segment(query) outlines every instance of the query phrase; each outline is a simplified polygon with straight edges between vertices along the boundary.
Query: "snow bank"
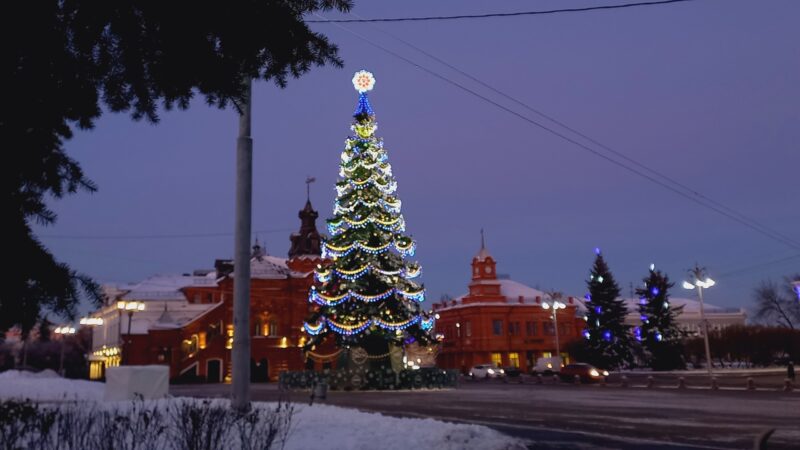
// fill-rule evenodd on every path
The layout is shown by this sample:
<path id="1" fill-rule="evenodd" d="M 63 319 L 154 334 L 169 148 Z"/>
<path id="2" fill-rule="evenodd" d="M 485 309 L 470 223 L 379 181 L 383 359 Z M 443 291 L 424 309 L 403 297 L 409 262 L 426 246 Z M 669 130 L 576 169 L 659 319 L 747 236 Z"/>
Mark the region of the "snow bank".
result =
<path id="1" fill-rule="evenodd" d="M 52 370 L 45 370 L 41 372 L 34 372 L 12 370 L 0 373 L 0 398 L 28 399 L 42 401 L 87 400 L 101 400 L 104 392 L 104 383 L 81 380 L 64 379 Z"/>
<path id="2" fill-rule="evenodd" d="M 309 405 L 295 404 L 290 434 L 284 449 L 289 450 L 324 449 L 328 450 L 349 449 L 355 450 L 380 448 L 386 450 L 428 449 L 453 450 L 476 448 L 491 450 L 516 450 L 525 448 L 521 441 L 484 426 L 452 423 L 430 419 L 398 418 L 327 405 Z M 15 371 L 0 372 L 0 398 L 31 399 L 45 402 L 79 400 L 93 403 L 103 398 L 104 383 L 64 379 L 52 371 L 36 373 Z M 174 398 L 156 401 L 150 404 L 166 407 L 169 403 L 191 401 L 200 403 L 200 399 Z M 99 403 L 100 408 L 128 408 L 132 402 Z M 254 407 L 274 409 L 275 403 L 256 403 Z M 227 400 L 212 400 L 213 403 L 223 403 L 227 406 Z"/>
<path id="3" fill-rule="evenodd" d="M 363 450 L 379 448 L 387 450 L 425 449 L 456 450 L 471 448 L 482 449 L 525 449 L 524 445 L 515 439 L 484 426 L 451 423 L 430 419 L 396 418 L 344 408 L 325 405 L 304 406 L 296 405 L 292 424 L 292 430 L 286 445 L 286 450 L 321 449 L 321 448 Z"/>

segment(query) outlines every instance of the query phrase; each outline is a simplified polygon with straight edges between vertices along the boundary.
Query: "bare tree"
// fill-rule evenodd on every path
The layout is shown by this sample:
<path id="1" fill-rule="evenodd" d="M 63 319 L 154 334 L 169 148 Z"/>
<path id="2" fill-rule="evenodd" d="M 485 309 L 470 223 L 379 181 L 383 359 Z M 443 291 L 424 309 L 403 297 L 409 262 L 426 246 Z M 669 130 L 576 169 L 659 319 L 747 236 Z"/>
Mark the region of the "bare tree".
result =
<path id="1" fill-rule="evenodd" d="M 797 298 L 792 286 L 792 281 L 800 279 L 800 274 L 793 277 L 785 277 L 784 282 L 780 285 L 771 280 L 764 281 L 754 290 L 755 312 L 755 319 L 769 323 L 775 323 L 793 330 L 800 326 L 800 302 Z"/>

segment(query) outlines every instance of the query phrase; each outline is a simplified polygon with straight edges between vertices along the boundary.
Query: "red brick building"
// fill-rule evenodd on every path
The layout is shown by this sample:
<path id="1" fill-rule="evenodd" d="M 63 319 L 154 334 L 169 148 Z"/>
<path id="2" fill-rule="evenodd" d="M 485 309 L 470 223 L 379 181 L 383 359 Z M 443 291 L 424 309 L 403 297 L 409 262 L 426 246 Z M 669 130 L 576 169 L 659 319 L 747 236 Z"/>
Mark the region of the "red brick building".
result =
<path id="1" fill-rule="evenodd" d="M 231 378 L 231 351 L 233 331 L 233 263 L 229 260 L 216 260 L 215 269 L 176 276 L 155 276 L 134 285 L 107 287 L 107 304 L 92 316 L 104 318 L 103 325 L 94 328 L 90 373 L 95 378 L 102 377 L 105 367 L 123 364 L 169 364 L 171 379 L 204 379 L 210 382 L 222 382 Z M 301 348 L 306 339 L 301 324 L 308 311 L 308 291 L 313 281 L 313 269 L 320 261 L 320 237 L 315 224 L 318 214 L 308 201 L 300 213 L 301 229 L 290 236 L 291 248 L 287 259 L 267 255 L 256 240 L 251 260 L 251 371 L 253 381 L 275 380 L 281 370 L 301 370 L 304 364 Z M 137 310 L 130 314 L 118 308 L 119 302 L 140 302 L 145 305 L 142 311 Z"/>
<path id="2" fill-rule="evenodd" d="M 495 261 L 482 243 L 480 251 L 472 260 L 472 279 L 469 285 L 469 293 L 456 299 L 440 301 L 434 305 L 434 311 L 440 315 L 436 323 L 436 331 L 444 336 L 437 360 L 437 366 L 444 368 L 459 369 L 466 373 L 474 365 L 492 362 L 499 366 L 515 366 L 527 372 L 539 357 L 555 356 L 556 351 L 555 332 L 552 310 L 543 308 L 542 303 L 551 300 L 548 294 L 512 280 L 498 276 Z M 562 301 L 566 307 L 557 311 L 558 334 L 562 356 L 567 357 L 564 351 L 567 344 L 579 338 L 584 325 L 582 320 L 576 317 L 577 300 L 570 297 Z"/>

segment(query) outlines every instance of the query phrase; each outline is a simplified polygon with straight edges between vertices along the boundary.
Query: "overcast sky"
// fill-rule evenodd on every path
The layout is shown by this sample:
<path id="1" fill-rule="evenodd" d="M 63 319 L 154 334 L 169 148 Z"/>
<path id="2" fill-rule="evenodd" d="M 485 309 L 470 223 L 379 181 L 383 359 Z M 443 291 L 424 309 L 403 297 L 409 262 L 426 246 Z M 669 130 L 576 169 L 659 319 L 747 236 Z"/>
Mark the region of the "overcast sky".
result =
<path id="1" fill-rule="evenodd" d="M 270 254 L 285 256 L 305 198 L 305 177 L 316 176 L 311 198 L 322 219 L 331 215 L 338 161 L 357 100 L 350 79 L 359 68 L 372 71 L 378 81 L 370 96 L 399 186 L 408 232 L 415 237 L 430 299 L 466 292 L 471 258 L 479 250 L 479 230 L 485 227 L 487 246 L 498 262 L 498 271 L 530 285 L 582 296 L 595 247 L 600 247 L 625 294 L 644 277 L 651 262 L 679 281 L 696 261 L 706 266 L 719 283 L 707 293 L 707 302 L 724 306 L 750 306 L 752 288 L 762 280 L 800 272 L 800 251 L 773 240 L 617 166 L 449 84 L 335 26 L 321 23 L 313 27 L 337 42 L 346 67 L 316 69 L 284 90 L 260 81 L 254 88 L 254 227 Z M 700 0 L 673 5 L 576 14 L 437 22 L 346 25 L 353 32 L 533 119 L 533 114 L 380 32 L 388 31 L 602 143 L 795 240 L 800 240 L 799 174 L 800 110 L 800 1 Z M 212 266 L 215 258 L 232 257 L 236 113 L 208 108 L 199 97 L 188 111 L 165 112 L 157 126 L 118 114 L 103 115 L 94 131 L 80 132 L 66 147 L 99 186 L 98 193 L 74 195 L 53 205 L 60 217 L 56 226 L 38 230 L 57 257 L 103 282 L 131 282 L 159 273 L 179 273 Z M 600 3 L 575 1 L 458 1 L 357 2 L 354 12 L 365 17 L 437 15 L 529 10 Z M 82 237 L 210 234 L 219 236 L 134 239 L 76 239 Z"/>

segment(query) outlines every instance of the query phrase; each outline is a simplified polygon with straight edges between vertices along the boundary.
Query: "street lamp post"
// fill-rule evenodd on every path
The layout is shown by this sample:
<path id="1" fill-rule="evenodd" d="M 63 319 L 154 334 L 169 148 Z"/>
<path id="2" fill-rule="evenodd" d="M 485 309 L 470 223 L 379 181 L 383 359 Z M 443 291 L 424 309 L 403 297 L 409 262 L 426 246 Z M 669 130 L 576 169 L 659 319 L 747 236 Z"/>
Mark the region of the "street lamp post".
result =
<path id="1" fill-rule="evenodd" d="M 62 377 L 65 375 L 64 368 L 65 344 L 66 339 L 68 335 L 73 335 L 76 331 L 74 327 L 66 326 L 60 326 L 55 329 L 54 332 L 59 335 L 60 335 L 61 339 L 60 359 L 59 364 L 59 373 Z"/>
<path id="2" fill-rule="evenodd" d="M 552 303 L 545 301 L 542 302 L 542 307 L 546 310 L 551 309 L 551 315 L 554 325 L 555 338 L 556 348 L 556 356 L 560 358 L 561 355 L 557 320 L 557 309 L 564 309 L 567 305 L 557 300 L 561 296 L 551 294 L 550 296 Z"/>
<path id="3" fill-rule="evenodd" d="M 704 312 L 703 289 L 711 287 L 715 285 L 715 281 L 706 275 L 704 276 L 705 269 L 697 266 L 689 271 L 693 278 L 692 282 L 684 281 L 682 285 L 684 289 L 697 289 L 698 297 L 700 304 L 701 321 L 703 329 L 705 351 L 706 355 L 707 369 L 709 377 L 713 377 L 712 361 L 709 342 L 708 325 Z"/>
<path id="4" fill-rule="evenodd" d="M 117 308 L 119 312 L 119 323 L 120 335 L 121 333 L 121 315 L 123 311 L 126 311 L 128 316 L 128 328 L 127 326 L 128 343 L 130 343 L 130 338 L 132 318 L 134 312 L 140 311 L 144 311 L 146 305 L 142 302 L 136 301 L 119 301 L 117 304 Z M 123 365 L 127 364 L 129 351 L 125 350 L 123 344 L 122 363 Z"/>

